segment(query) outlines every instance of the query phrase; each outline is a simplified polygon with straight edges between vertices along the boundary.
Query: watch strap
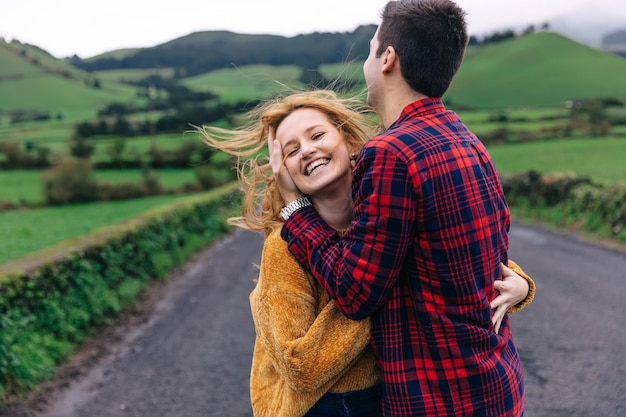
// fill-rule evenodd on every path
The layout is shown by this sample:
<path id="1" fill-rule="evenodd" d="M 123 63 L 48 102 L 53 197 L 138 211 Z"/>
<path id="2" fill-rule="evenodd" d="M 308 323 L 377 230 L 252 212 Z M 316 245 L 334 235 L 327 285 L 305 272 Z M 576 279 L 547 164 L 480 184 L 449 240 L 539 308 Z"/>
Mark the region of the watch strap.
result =
<path id="1" fill-rule="evenodd" d="M 312 205 L 312 204 L 308 197 L 304 196 L 295 200 L 291 202 L 281 209 L 280 214 L 283 219 L 286 220 L 295 212 L 300 209 Z"/>

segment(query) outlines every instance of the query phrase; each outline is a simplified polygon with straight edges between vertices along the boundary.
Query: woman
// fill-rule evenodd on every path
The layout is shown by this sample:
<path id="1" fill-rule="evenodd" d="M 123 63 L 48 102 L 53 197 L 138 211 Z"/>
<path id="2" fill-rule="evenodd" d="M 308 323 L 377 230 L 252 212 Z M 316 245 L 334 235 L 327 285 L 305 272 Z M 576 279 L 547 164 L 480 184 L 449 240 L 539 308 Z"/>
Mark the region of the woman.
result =
<path id="1" fill-rule="evenodd" d="M 283 150 L 284 164 L 302 193 L 308 195 L 322 218 L 341 233 L 350 224 L 353 208 L 351 193 L 352 164 L 358 151 L 378 127 L 364 106 L 357 100 L 341 99 L 332 91 L 323 90 L 297 93 L 265 102 L 250 113 L 248 124 L 236 131 L 204 126 L 199 130 L 207 144 L 237 157 L 252 157 L 240 163 L 239 172 L 243 188 L 242 216 L 230 220 L 231 224 L 250 230 L 264 231 L 266 236 L 257 286 L 249 296 L 257 336 L 253 355 L 250 386 L 252 407 L 256 416 L 288 417 L 315 416 L 381 416 L 380 375 L 369 341 L 369 320 L 355 321 L 346 318 L 337 309 L 328 295 L 291 255 L 280 235 L 282 220 L 280 213 L 283 203 L 269 163 L 257 155 L 268 147 L 268 136 L 275 135 Z M 491 303 L 494 310 L 494 329 L 496 333 L 505 311 L 519 310 L 532 301 L 534 293 L 534 282 L 511 262 L 518 275 L 503 265 L 504 280 L 495 287 L 502 293 Z"/>

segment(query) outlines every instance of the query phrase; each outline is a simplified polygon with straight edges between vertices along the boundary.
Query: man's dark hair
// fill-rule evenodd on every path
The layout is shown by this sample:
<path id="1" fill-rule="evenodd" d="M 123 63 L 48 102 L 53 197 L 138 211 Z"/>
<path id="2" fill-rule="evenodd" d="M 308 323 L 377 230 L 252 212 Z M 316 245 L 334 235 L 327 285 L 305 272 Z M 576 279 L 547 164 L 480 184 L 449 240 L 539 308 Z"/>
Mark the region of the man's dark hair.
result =
<path id="1" fill-rule="evenodd" d="M 429 97 L 441 98 L 448 88 L 462 62 L 468 41 L 467 29 L 464 10 L 450 0 L 400 0 L 388 2 L 381 14 L 382 20 L 378 30 L 379 47 L 377 53 L 378 58 L 389 45 L 395 49 L 400 61 L 402 75 L 411 88 Z"/>

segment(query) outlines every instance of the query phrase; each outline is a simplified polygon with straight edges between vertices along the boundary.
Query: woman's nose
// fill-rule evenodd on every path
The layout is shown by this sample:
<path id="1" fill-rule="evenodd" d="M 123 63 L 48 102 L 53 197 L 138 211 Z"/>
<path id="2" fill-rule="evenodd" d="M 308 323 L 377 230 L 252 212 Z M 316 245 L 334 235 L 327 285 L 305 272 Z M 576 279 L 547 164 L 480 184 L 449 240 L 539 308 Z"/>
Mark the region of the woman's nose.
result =
<path id="1" fill-rule="evenodd" d="M 314 148 L 315 147 L 310 144 L 301 144 L 300 152 L 301 158 L 301 159 L 305 159 L 314 153 Z"/>

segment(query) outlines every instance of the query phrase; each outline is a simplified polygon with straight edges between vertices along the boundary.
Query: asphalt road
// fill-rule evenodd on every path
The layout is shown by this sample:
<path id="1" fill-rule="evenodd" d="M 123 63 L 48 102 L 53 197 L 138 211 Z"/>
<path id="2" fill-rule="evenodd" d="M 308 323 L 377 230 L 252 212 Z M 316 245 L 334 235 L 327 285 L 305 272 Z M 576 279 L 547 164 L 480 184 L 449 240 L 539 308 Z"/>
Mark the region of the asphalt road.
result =
<path id="1" fill-rule="evenodd" d="M 181 276 L 173 281 L 148 322 L 133 331 L 119 347 L 116 355 L 104 359 L 87 375 L 69 386 L 40 417 L 111 417 L 115 416 L 186 417 L 241 417 L 252 416 L 248 394 L 248 381 L 254 333 L 247 295 L 253 289 L 263 236 L 239 230 L 200 254 Z M 586 243 L 571 235 L 551 233 L 540 229 L 513 224 L 510 255 L 536 280 L 537 294 L 533 303 L 525 310 L 512 316 L 512 326 L 524 368 L 527 396 L 527 417 L 626 417 L 626 332 L 623 327 L 626 316 L 626 254 Z"/>

